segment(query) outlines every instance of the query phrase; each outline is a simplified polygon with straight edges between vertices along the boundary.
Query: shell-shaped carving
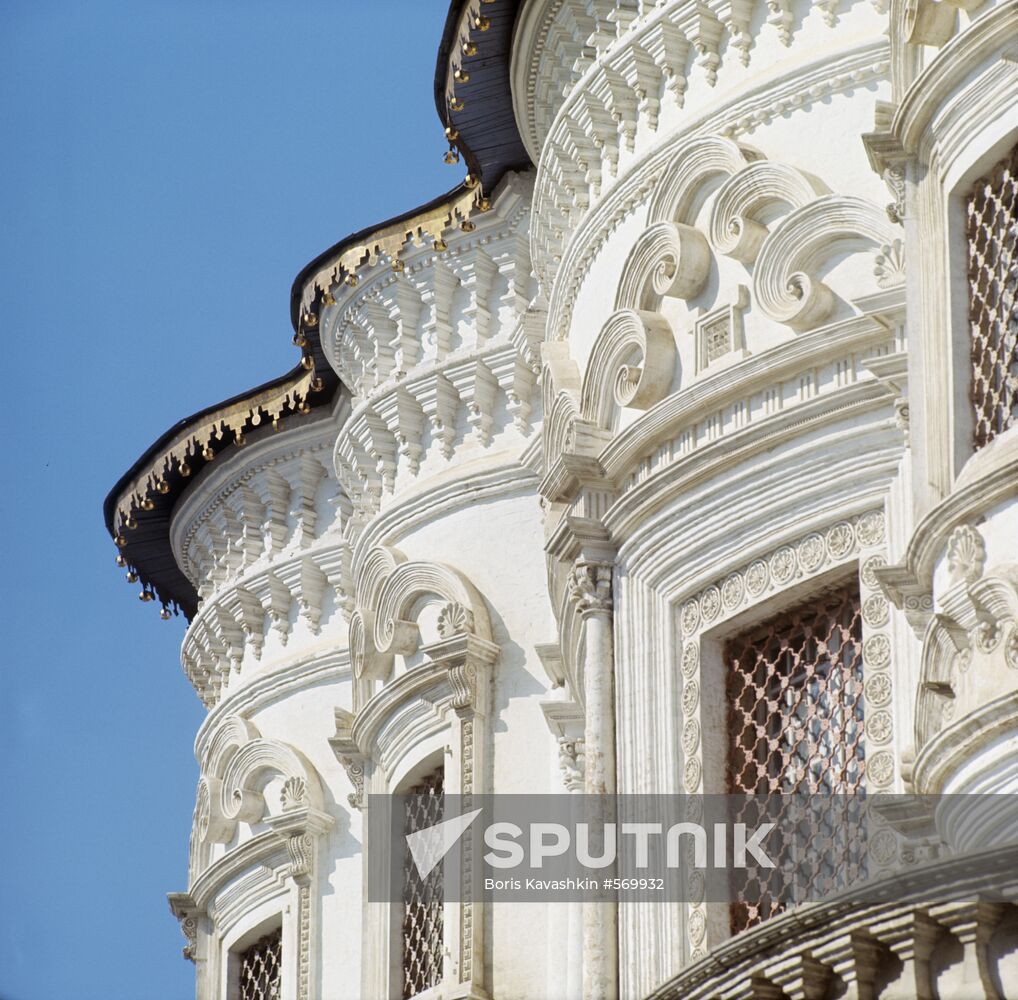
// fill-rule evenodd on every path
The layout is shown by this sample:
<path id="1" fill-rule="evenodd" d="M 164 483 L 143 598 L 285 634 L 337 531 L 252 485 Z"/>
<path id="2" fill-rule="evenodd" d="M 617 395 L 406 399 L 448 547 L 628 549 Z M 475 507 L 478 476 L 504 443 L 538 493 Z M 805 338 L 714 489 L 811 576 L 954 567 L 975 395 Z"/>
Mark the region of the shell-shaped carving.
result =
<path id="1" fill-rule="evenodd" d="M 473 630 L 473 614 L 468 608 L 457 602 L 449 602 L 443 606 L 439 613 L 437 624 L 439 635 L 443 638 L 450 638 Z"/>
<path id="2" fill-rule="evenodd" d="M 830 192 L 822 181 L 787 164 L 760 161 L 751 164 L 730 177 L 722 186 L 715 197 L 710 219 L 710 241 L 717 251 L 746 263 L 754 261 L 769 230 L 756 218 L 766 209 L 778 203 L 793 210 L 804 207 L 819 196 Z"/>
<path id="3" fill-rule="evenodd" d="M 617 405 L 646 409 L 663 398 L 673 381 L 677 356 L 674 336 L 668 322 L 661 314 L 629 309 L 617 312 L 610 317 L 596 340 L 584 379 L 581 400 L 581 415 L 603 429 L 612 429 Z"/>
<path id="4" fill-rule="evenodd" d="M 948 569 L 952 582 L 963 580 L 968 583 L 973 583 L 982 575 L 986 559 L 986 549 L 984 541 L 979 531 L 970 525 L 959 525 L 952 533 L 948 541 L 947 551 Z"/>
<path id="5" fill-rule="evenodd" d="M 307 800 L 306 782 L 303 778 L 294 776 L 287 779 L 282 786 L 280 797 L 281 807 L 285 811 L 297 808 L 305 804 Z"/>
<path id="6" fill-rule="evenodd" d="M 703 235 L 691 226 L 669 222 L 660 222 L 645 230 L 635 243 L 624 265 L 616 297 L 616 309 L 652 309 L 659 304 L 661 297 L 666 296 L 688 299 L 699 293 L 707 277 L 711 260 L 711 252 Z"/>

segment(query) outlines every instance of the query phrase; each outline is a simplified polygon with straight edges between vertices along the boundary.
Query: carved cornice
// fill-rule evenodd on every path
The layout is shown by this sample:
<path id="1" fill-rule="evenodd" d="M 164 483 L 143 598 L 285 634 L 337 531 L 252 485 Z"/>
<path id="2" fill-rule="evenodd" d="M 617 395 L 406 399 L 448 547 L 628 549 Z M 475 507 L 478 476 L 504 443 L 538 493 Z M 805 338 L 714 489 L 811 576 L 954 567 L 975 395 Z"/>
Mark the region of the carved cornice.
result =
<path id="1" fill-rule="evenodd" d="M 855 983 L 870 984 L 881 961 L 893 953 L 888 945 L 901 946 L 901 930 L 912 928 L 927 908 L 954 899 L 943 908 L 949 913 L 956 907 L 973 913 L 980 904 L 974 901 L 984 892 L 1010 899 L 1018 898 L 1018 847 L 1009 846 L 948 858 L 896 872 L 893 876 L 853 888 L 818 902 L 797 906 L 735 936 L 692 963 L 648 995 L 648 1000 L 705 1000 L 724 988 L 773 991 L 794 990 L 807 974 L 831 986 L 836 969 Z M 886 831 L 891 843 L 897 853 L 893 832 Z M 991 913 L 981 916 L 993 926 Z"/>
<path id="2" fill-rule="evenodd" d="M 366 758 L 373 755 L 379 733 L 403 707 L 410 703 L 425 700 L 437 705 L 444 703 L 455 709 L 469 707 L 483 715 L 486 708 L 486 669 L 495 663 L 500 651 L 496 644 L 472 635 L 463 635 L 422 648 L 425 661 L 387 683 L 364 704 L 357 713 L 351 726 L 352 742 Z"/>
<path id="3" fill-rule="evenodd" d="M 1004 790 L 1011 794 L 1018 775 L 1018 761 L 1011 754 L 1004 759 L 995 753 L 985 767 L 987 782 L 972 774 L 974 763 L 986 747 L 1009 736 L 1013 737 L 1018 727 L 1018 691 L 1012 691 L 986 703 L 940 731 L 919 750 L 913 770 L 913 782 L 917 793 L 923 795 L 939 795 L 958 790 L 948 785 L 962 768 L 968 772 L 964 785 L 965 792 L 990 794 Z"/>
<path id="4" fill-rule="evenodd" d="M 688 454 L 679 454 L 652 475 L 624 485 L 619 500 L 605 513 L 605 521 L 619 544 L 642 533 L 640 529 L 677 493 L 716 479 L 724 471 L 743 466 L 750 460 L 822 428 L 828 431 L 830 446 L 841 445 L 848 447 L 860 437 L 860 426 L 865 425 L 878 434 L 895 425 L 888 413 L 891 404 L 885 389 L 873 380 L 840 388 L 802 403 L 794 409 L 775 412 L 752 424 L 710 441 Z M 890 475 L 900 461 L 900 435 L 899 431 L 895 436 L 899 442 L 866 456 L 866 474 Z M 857 455 L 856 474 L 863 475 Z M 841 425 L 833 431 L 832 424 Z"/>
<path id="5" fill-rule="evenodd" d="M 780 391 L 783 382 L 798 382 L 802 374 L 833 358 L 848 359 L 867 350 L 876 353 L 879 346 L 889 343 L 889 319 L 902 310 L 900 291 L 892 297 L 885 297 L 864 314 L 809 332 L 698 380 L 676 393 L 671 394 L 630 424 L 603 449 L 600 459 L 608 481 L 621 483 L 639 461 L 667 441 L 674 441 L 711 414 L 752 396 L 770 390 Z M 795 407 L 816 398 L 807 392 L 797 404 L 784 399 L 782 409 L 790 420 Z M 696 434 L 697 441 L 708 443 L 712 437 Z M 689 448 L 679 447 L 678 455 L 688 454 Z"/>
<path id="6" fill-rule="evenodd" d="M 237 579 L 247 566 L 263 557 L 270 557 L 288 545 L 314 540 L 318 524 L 300 525 L 292 533 L 287 521 L 290 503 L 302 501 L 301 460 L 314 459 L 319 470 L 311 488 L 314 492 L 323 478 L 331 478 L 327 453 L 336 425 L 331 422 L 306 429 L 299 435 L 285 440 L 269 439 L 252 448 L 241 468 L 235 462 L 215 468 L 215 475 L 201 481 L 175 512 L 170 537 L 175 559 L 200 592 L 229 579 Z M 228 562 L 222 552 L 204 552 L 204 566 L 193 546 L 202 526 L 215 519 L 218 510 L 225 514 L 214 526 L 225 545 L 239 551 L 245 542 L 249 551 L 242 552 L 240 566 Z M 246 504 L 254 521 L 249 525 L 244 522 Z M 280 479 L 278 496 L 272 496 L 276 476 Z M 340 490 L 333 480 L 335 492 Z"/>

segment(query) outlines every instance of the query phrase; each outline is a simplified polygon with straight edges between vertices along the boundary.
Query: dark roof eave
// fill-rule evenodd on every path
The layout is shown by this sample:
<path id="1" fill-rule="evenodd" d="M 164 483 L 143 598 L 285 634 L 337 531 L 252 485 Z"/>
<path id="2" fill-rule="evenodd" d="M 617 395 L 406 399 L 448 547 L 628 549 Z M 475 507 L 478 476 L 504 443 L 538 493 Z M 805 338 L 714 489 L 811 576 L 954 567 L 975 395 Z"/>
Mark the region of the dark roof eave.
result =
<path id="1" fill-rule="evenodd" d="M 485 192 L 491 192 L 508 171 L 530 168 L 531 162 L 516 127 L 509 81 L 509 59 L 518 14 L 525 0 L 492 0 L 482 8 L 493 24 L 484 37 L 484 49 L 469 67 L 479 91 L 486 95 L 482 103 L 472 103 L 465 113 L 453 113 L 446 104 L 450 56 L 468 0 L 451 0 L 439 48 L 434 84 L 436 105 L 442 126 L 453 125 L 459 132 L 456 143 L 469 169 Z M 122 551 L 129 564 L 137 569 L 142 587 L 153 588 L 162 602 L 178 604 L 190 619 L 197 610 L 197 593 L 177 565 L 168 541 L 173 507 L 195 478 L 166 475 L 171 491 L 154 496 L 155 509 L 138 515 L 138 527 L 132 531 Z M 187 429 L 223 411 L 291 381 L 300 373 L 300 366 L 281 376 L 178 421 L 146 449 L 108 493 L 103 506 L 105 524 L 111 536 L 115 534 L 118 503 Z M 303 267 L 292 284 L 290 308 L 294 330 L 299 329 L 301 303 L 307 281 L 350 247 L 369 240 L 374 233 L 459 200 L 468 189 L 463 182 L 450 191 L 384 223 L 367 227 L 343 239 Z M 310 404 L 316 409 L 332 403 L 343 387 L 325 359 L 317 330 L 307 329 L 316 370 L 326 381 L 326 386 Z M 235 444 L 225 441 L 216 443 L 216 455 Z M 202 460 L 196 460 L 196 471 L 200 471 Z"/>

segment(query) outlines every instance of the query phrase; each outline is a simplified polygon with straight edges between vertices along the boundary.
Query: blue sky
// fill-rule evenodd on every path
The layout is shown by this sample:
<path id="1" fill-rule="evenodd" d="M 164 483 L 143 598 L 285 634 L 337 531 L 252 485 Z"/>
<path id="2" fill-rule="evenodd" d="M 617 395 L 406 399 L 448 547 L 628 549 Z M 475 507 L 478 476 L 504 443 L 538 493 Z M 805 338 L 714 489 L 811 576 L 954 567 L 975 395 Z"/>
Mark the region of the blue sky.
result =
<path id="1" fill-rule="evenodd" d="M 150 442 L 178 418 L 284 372 L 296 361 L 288 319 L 288 287 L 302 265 L 341 237 L 452 188 L 464 171 L 441 163 L 445 148 L 431 93 L 446 0 L 161 0 L 4 0 L 0 5 L 0 288 L 5 399 L 2 427 L 3 608 L 6 616 L 0 737 L 8 784 L 0 808 L 5 866 L 0 923 L 0 1000 L 181 1000 L 193 996 L 192 966 L 179 956 L 183 942 L 164 893 L 186 888 L 186 853 L 196 777 L 191 743 L 203 712 L 178 663 L 184 621 L 161 622 L 156 604 L 142 605 L 113 562 L 115 551 L 102 526 L 101 502 L 109 487 Z"/>

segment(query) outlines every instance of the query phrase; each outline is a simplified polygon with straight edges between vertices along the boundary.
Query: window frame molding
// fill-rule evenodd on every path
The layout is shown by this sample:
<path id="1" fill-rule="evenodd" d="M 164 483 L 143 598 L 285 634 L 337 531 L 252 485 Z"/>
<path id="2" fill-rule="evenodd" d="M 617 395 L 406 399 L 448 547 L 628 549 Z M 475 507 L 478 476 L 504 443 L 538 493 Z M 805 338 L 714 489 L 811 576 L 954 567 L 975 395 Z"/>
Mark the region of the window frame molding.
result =
<path id="1" fill-rule="evenodd" d="M 863 623 L 863 683 L 867 720 L 867 781 L 874 791 L 890 791 L 897 787 L 896 720 L 892 707 L 894 641 L 889 605 L 875 573 L 888 562 L 886 519 L 883 508 L 876 508 L 793 537 L 674 602 L 677 634 L 682 637 L 678 657 L 681 680 L 678 704 L 680 749 L 676 787 L 687 795 L 724 794 L 727 789 L 727 707 L 723 699 L 701 699 L 700 690 L 724 690 L 723 646 L 727 637 L 765 619 L 823 588 L 857 572 Z M 702 875 L 689 871 L 682 924 L 686 961 L 697 962 L 730 936 L 728 903 L 705 903 Z M 879 715 L 872 740 L 869 733 L 870 718 Z"/>
<path id="2" fill-rule="evenodd" d="M 350 803 L 367 813 L 371 795 L 392 795 L 405 787 L 428 761 L 441 754 L 444 766 L 444 792 L 464 799 L 489 792 L 490 684 L 500 649 L 493 639 L 486 601 L 463 573 L 448 565 L 408 560 L 399 550 L 379 544 L 366 555 L 357 582 L 357 609 L 351 619 L 350 648 L 354 671 L 354 712 L 336 709 L 337 729 L 330 743 L 356 789 Z M 444 904 L 444 971 L 442 984 L 419 995 L 430 1000 L 454 996 L 459 1000 L 487 1000 L 487 964 L 484 947 L 485 904 L 447 900 Z M 365 901 L 364 919 L 365 952 L 362 967 L 362 995 L 397 1000 L 402 998 L 402 942 L 393 904 Z M 440 604 L 437 641 L 424 642 L 419 624 L 424 607 Z M 372 846 L 366 837 L 363 847 L 364 880 L 373 869 Z M 474 872 L 465 853 L 459 881 L 468 886 Z M 396 671 L 396 656 L 404 657 L 404 671 Z"/>
<path id="3" fill-rule="evenodd" d="M 336 820 L 326 810 L 322 781 L 315 767 L 298 751 L 284 742 L 262 737 L 253 722 L 236 715 L 224 717 L 204 747 L 191 839 L 188 892 L 169 894 L 170 905 L 188 942 L 183 954 L 196 963 L 196 1000 L 215 1000 L 228 995 L 229 950 L 239 935 L 244 935 L 273 908 L 283 914 L 283 975 L 281 1000 L 313 1000 L 318 995 L 320 902 L 318 893 L 320 840 L 333 828 Z M 279 809 L 270 806 L 262 791 L 273 778 L 284 779 Z M 235 842 L 239 825 L 249 825 L 252 835 L 239 843 Z M 225 844 L 225 852 L 214 858 L 213 844 Z"/>
<path id="4" fill-rule="evenodd" d="M 1015 66 L 1018 7 L 1003 3 L 978 17 L 940 49 L 906 87 L 888 130 L 865 137 L 875 168 L 901 166 L 905 171 L 905 217 L 909 347 L 916 360 L 917 377 L 912 402 L 919 432 L 915 439 L 917 513 L 920 517 L 949 495 L 973 453 L 969 392 L 968 294 L 964 200 L 973 180 L 1002 157 L 1018 138 L 1009 111 L 1018 101 L 1018 71 Z"/>

